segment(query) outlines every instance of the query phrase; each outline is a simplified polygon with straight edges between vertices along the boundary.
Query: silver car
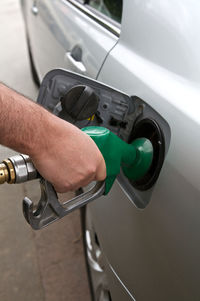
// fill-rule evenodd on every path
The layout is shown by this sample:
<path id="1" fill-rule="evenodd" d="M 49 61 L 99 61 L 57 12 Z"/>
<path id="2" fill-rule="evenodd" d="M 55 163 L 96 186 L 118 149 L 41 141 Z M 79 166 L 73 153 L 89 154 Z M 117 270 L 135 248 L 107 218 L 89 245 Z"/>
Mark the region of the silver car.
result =
<path id="1" fill-rule="evenodd" d="M 39 82 L 48 71 L 55 68 L 64 68 L 97 80 L 132 96 L 133 103 L 140 102 L 145 113 L 136 119 L 133 130 L 133 137 L 145 136 L 151 140 L 155 150 L 153 165 L 147 176 L 140 181 L 132 182 L 125 179 L 120 175 L 108 196 L 91 203 L 82 211 L 85 251 L 93 300 L 97 301 L 126 301 L 130 300 L 145 301 L 200 301 L 200 237 L 199 233 L 200 223 L 200 95 L 200 1 L 178 0 L 173 1 L 137 0 L 21 0 L 26 24 L 28 42 L 34 79 Z"/>

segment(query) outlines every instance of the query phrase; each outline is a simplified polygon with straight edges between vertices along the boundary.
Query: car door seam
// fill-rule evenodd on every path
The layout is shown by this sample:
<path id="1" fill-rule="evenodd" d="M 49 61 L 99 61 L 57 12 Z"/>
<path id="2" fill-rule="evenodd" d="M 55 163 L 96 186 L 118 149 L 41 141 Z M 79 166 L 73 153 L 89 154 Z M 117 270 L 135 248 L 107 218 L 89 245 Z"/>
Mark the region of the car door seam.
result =
<path id="1" fill-rule="evenodd" d="M 114 48 L 117 44 L 118 44 L 119 38 L 116 42 L 111 48 L 106 55 L 98 72 L 95 79 L 97 80 L 104 65 L 106 60 L 107 60 L 108 55 L 109 55 Z"/>

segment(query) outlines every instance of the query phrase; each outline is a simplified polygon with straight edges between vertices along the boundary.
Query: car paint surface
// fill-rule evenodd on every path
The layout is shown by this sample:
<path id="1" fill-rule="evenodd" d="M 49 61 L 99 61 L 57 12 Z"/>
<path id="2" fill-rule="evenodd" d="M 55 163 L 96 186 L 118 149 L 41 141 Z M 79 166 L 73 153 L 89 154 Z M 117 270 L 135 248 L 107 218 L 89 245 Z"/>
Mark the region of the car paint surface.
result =
<path id="1" fill-rule="evenodd" d="M 74 48 L 77 47 L 82 50 L 82 54 L 81 61 L 85 68 L 84 74 L 93 78 L 95 78 L 108 53 L 117 42 L 117 37 L 98 24 L 92 19 L 83 13 L 68 1 L 62 0 L 43 1 L 39 0 L 35 1 L 29 1 L 26 5 L 27 23 L 28 31 L 30 32 L 29 37 L 32 52 L 37 71 L 40 79 L 42 79 L 49 70 L 60 67 L 69 69 L 79 73 L 79 70 L 72 64 L 67 55 L 68 54 L 72 53 Z M 36 15 L 31 11 L 34 5 L 37 7 L 38 12 Z M 92 47 L 93 52 L 89 51 Z"/>
<path id="2" fill-rule="evenodd" d="M 138 210 L 126 196 L 117 183 L 106 199 L 91 205 L 96 226 L 108 261 L 115 270 L 119 277 L 137 300 L 199 300 L 200 292 L 198 283 L 200 275 L 199 262 L 200 247 L 199 230 L 200 224 L 199 219 L 200 205 L 199 198 L 200 176 L 200 159 L 199 155 L 200 139 L 200 103 L 200 87 L 198 81 L 200 77 L 199 58 L 200 42 L 197 33 L 200 26 L 198 14 L 200 3 L 196 1 L 176 1 L 172 3 L 168 1 L 125 1 L 122 24 L 122 30 L 119 42 L 109 55 L 97 79 L 122 90 L 131 95 L 136 95 L 143 99 L 159 113 L 169 124 L 171 131 L 171 141 L 169 150 L 159 178 L 155 186 L 150 203 L 144 210 Z"/>
<path id="3" fill-rule="evenodd" d="M 69 67 L 63 60 L 66 51 L 71 50 L 79 35 L 79 43 L 83 48 L 83 60 L 88 69 L 88 75 L 116 88 L 130 95 L 136 95 L 145 101 L 165 119 L 170 126 L 171 134 L 170 146 L 159 178 L 154 188 L 149 205 L 143 210 L 136 208 L 117 181 L 108 196 L 94 202 L 90 207 L 94 218 L 94 222 L 104 254 L 113 300 L 159 300 L 166 301 L 171 300 L 178 301 L 188 300 L 197 301 L 200 297 L 199 281 L 200 277 L 200 242 L 199 233 L 200 221 L 199 217 L 200 209 L 199 193 L 200 185 L 200 158 L 199 154 L 200 144 L 200 87 L 199 83 L 200 73 L 200 39 L 199 35 L 200 21 L 199 15 L 200 3 L 196 0 L 157 1 L 153 0 L 124 0 L 121 32 L 119 40 L 87 17 L 84 21 L 90 30 L 94 30 L 94 37 L 97 33 L 96 44 L 92 41 L 86 45 L 83 29 L 77 29 L 83 14 L 69 4 L 70 14 L 63 22 L 64 11 L 60 10 L 65 1 L 56 0 L 44 8 L 45 15 L 49 9 L 55 17 L 38 20 L 45 33 L 48 27 L 47 41 L 42 40 L 43 46 L 39 44 L 46 34 L 37 35 L 33 30 L 37 22 L 29 24 L 29 34 L 35 36 L 31 43 L 31 47 L 37 46 L 37 54 L 33 52 L 37 69 L 42 77 L 50 68 L 61 67 Z M 70 26 L 76 29 L 76 38 L 65 29 Z M 106 36 L 106 48 L 102 47 L 104 32 Z M 52 45 L 53 54 L 46 49 L 47 45 Z M 76 14 L 75 23 L 71 14 Z M 96 62 L 92 59 L 96 56 Z"/>

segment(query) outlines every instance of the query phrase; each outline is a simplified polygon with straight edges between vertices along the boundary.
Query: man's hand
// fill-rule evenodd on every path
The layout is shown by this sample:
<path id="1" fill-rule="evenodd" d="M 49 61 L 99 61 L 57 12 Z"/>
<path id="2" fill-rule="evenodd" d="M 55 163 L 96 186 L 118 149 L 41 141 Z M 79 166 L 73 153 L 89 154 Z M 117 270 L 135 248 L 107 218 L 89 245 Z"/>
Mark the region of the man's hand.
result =
<path id="1" fill-rule="evenodd" d="M 31 157 L 36 168 L 42 176 L 54 185 L 55 189 L 59 192 L 65 192 L 77 189 L 88 184 L 94 180 L 103 180 L 106 176 L 106 169 L 104 160 L 97 146 L 89 136 L 71 124 L 61 119 L 50 113 L 42 107 L 3 85 L 0 83 L 0 105 L 1 109 L 0 120 L 0 143 L 17 151 L 28 155 Z"/>
<path id="2" fill-rule="evenodd" d="M 93 140 L 86 134 L 74 126 L 52 115 L 50 116 L 49 126 L 47 129 L 46 135 L 42 138 L 42 142 L 34 152 L 31 158 L 36 168 L 43 177 L 53 184 L 57 192 L 66 192 L 72 190 L 72 191 L 85 186 L 95 180 L 100 181 L 105 179 L 106 175 L 106 169 L 104 160 L 99 150 Z"/>

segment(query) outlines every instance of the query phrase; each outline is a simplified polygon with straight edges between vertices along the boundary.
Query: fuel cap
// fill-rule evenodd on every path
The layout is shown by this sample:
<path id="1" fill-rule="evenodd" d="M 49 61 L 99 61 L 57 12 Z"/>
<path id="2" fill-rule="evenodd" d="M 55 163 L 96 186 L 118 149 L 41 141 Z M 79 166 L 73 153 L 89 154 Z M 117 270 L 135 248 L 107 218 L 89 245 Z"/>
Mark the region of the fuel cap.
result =
<path id="1" fill-rule="evenodd" d="M 84 85 L 77 85 L 72 88 L 63 96 L 62 96 L 60 100 L 62 109 L 59 115 L 60 118 L 66 119 L 67 115 L 74 119 L 74 121 L 79 121 L 87 119 L 94 115 L 97 111 L 99 102 L 99 99 L 92 88 L 88 86 Z"/>

